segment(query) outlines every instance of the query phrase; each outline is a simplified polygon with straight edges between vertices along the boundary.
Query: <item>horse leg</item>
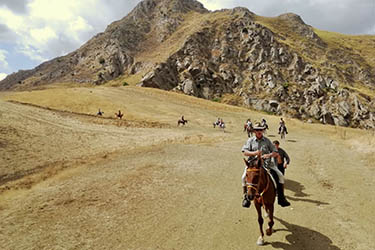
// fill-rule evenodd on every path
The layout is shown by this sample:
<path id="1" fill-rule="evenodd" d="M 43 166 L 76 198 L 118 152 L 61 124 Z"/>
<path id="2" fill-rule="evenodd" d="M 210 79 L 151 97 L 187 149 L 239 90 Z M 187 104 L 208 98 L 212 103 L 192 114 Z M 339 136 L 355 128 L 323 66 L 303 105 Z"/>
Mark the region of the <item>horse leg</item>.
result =
<path id="1" fill-rule="evenodd" d="M 263 223 L 264 221 L 262 217 L 261 207 L 261 203 L 260 205 L 259 203 L 255 201 L 254 203 L 257 211 L 258 217 L 258 221 L 261 235 L 259 237 L 257 241 L 257 245 L 262 245 L 264 244 L 264 240 Z"/>
<path id="2" fill-rule="evenodd" d="M 269 205 L 271 206 L 266 206 L 266 210 L 269 216 L 268 228 L 266 229 L 266 233 L 268 236 L 272 235 L 273 231 L 272 226 L 273 228 L 274 223 L 273 216 L 274 209 L 273 205 Z"/>

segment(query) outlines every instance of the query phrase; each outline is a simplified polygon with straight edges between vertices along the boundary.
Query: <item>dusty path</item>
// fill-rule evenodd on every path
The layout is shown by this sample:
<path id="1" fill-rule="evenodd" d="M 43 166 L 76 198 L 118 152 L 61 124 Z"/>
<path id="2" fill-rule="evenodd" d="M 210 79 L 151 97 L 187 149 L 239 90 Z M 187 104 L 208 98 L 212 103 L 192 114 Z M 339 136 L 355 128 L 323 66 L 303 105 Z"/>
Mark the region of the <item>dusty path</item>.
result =
<path id="1" fill-rule="evenodd" d="M 286 171 L 286 195 L 293 205 L 289 208 L 276 207 L 276 233 L 266 239 L 267 245 L 258 248 L 254 243 L 259 236 L 255 208 L 245 209 L 241 207 L 241 195 L 240 178 L 243 168 L 242 157 L 240 149 L 247 137 L 242 131 L 242 123 L 249 114 L 240 110 L 224 110 L 229 124 L 227 133 L 222 133 L 207 125 L 217 114 L 216 105 L 214 110 L 208 106 L 199 109 L 193 105 L 186 107 L 188 112 L 201 114 L 186 127 L 154 128 L 123 127 L 110 124 L 99 124 L 72 116 L 55 118 L 61 114 L 32 107 L 2 102 L 0 106 L 1 128 L 11 128 L 19 137 L 9 132 L 1 133 L 1 158 L 10 160 L 0 162 L 3 176 L 14 174 L 14 170 L 26 171 L 40 164 L 45 167 L 38 173 L 42 176 L 31 175 L 1 184 L 0 203 L 0 244 L 3 249 L 288 249 L 298 250 L 333 249 L 375 249 L 374 217 L 372 213 L 375 184 L 371 133 L 302 124 L 288 119 L 290 134 L 280 145 L 291 155 L 292 163 Z M 172 103 L 170 109 L 161 107 L 162 115 L 152 117 L 162 123 L 178 113 L 180 107 L 178 102 Z M 62 155 L 68 156 L 65 167 L 57 171 L 42 175 L 55 166 L 42 164 L 61 160 Z M 271 128 L 277 128 L 277 118 L 267 117 Z M 26 112 L 32 115 L 25 126 L 25 119 L 20 116 Z M 18 184 L 29 178 L 31 184 L 27 187 Z M 25 152 L 36 157 L 26 161 L 23 156 Z M 267 135 L 272 140 L 278 137 L 270 130 Z M 51 132 L 45 139 L 41 132 Z M 57 150 L 54 145 L 60 145 L 62 151 Z M 59 143 L 52 143 L 51 137 Z M 145 111 L 143 116 L 151 116 Z"/>

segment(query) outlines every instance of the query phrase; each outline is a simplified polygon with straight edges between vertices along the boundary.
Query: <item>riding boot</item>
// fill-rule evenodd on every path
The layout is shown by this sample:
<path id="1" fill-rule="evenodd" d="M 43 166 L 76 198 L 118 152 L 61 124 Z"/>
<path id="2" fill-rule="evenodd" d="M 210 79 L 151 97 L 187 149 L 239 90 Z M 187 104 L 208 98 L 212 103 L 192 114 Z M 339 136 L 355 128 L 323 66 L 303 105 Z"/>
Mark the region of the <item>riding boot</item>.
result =
<path id="1" fill-rule="evenodd" d="M 278 204 L 283 207 L 290 206 L 290 204 L 286 199 L 285 195 L 284 194 L 284 185 L 279 183 L 278 186 L 277 190 L 278 194 Z"/>
<path id="2" fill-rule="evenodd" d="M 249 208 L 251 204 L 250 200 L 249 200 L 247 192 L 248 192 L 247 187 L 248 186 L 243 186 L 243 198 L 242 207 L 247 208 Z"/>

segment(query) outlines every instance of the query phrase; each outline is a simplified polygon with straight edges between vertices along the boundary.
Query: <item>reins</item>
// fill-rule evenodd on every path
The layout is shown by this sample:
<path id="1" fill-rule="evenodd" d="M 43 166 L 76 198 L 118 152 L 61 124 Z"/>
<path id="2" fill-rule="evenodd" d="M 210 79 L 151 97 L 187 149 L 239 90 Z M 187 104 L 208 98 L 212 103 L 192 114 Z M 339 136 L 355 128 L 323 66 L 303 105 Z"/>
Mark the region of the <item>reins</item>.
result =
<path id="1" fill-rule="evenodd" d="M 259 174 L 259 179 L 258 184 L 248 183 L 247 187 L 251 188 L 255 190 L 257 195 L 255 195 L 260 197 L 255 198 L 260 204 L 264 205 L 264 201 L 263 197 L 264 193 L 265 193 L 269 190 L 270 184 L 270 178 L 268 175 L 268 173 L 265 173 L 267 178 L 266 179 L 267 184 L 265 189 L 259 194 L 259 189 L 258 189 L 260 185 L 259 184 L 261 180 L 260 175 L 262 174 L 260 173 Z M 247 171 L 250 172 L 260 172 L 260 170 L 260 168 L 248 168 Z M 263 168 L 262 165 L 261 167 Z"/>
<path id="2" fill-rule="evenodd" d="M 268 174 L 269 173 L 265 173 L 267 177 L 266 182 L 267 180 L 267 184 L 266 187 L 259 196 L 261 197 L 257 198 L 258 199 L 258 203 L 261 203 L 264 207 L 264 203 L 263 194 L 267 192 L 269 188 L 270 184 L 270 178 Z M 259 180 L 260 182 L 260 179 Z"/>

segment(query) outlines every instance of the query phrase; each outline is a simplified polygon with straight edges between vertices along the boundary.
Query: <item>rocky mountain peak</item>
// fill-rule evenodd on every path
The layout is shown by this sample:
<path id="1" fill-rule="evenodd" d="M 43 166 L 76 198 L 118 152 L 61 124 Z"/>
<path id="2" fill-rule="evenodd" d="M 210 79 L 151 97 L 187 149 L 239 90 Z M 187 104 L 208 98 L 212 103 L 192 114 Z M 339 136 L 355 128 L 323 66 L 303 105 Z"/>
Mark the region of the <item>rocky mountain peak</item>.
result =
<path id="1" fill-rule="evenodd" d="M 279 19 L 289 21 L 289 22 L 301 25 L 306 25 L 305 23 L 299 15 L 292 13 L 284 13 L 286 14 L 282 14 L 278 16 Z"/>
<path id="2" fill-rule="evenodd" d="M 129 15 L 136 18 L 138 17 L 151 16 L 155 14 L 155 12 L 161 12 L 165 15 L 173 13 L 186 13 L 190 11 L 194 11 L 203 13 L 208 11 L 201 3 L 195 0 L 143 0 L 137 5 Z"/>
<path id="3" fill-rule="evenodd" d="M 292 13 L 288 13 L 280 15 L 277 18 L 282 21 L 287 25 L 291 27 L 290 28 L 303 37 L 309 38 L 322 47 L 325 47 L 326 45 L 318 35 L 316 34 L 311 26 L 306 24 L 299 15 Z"/>

